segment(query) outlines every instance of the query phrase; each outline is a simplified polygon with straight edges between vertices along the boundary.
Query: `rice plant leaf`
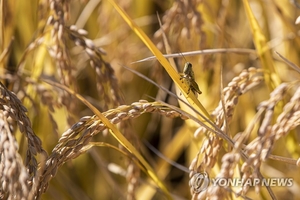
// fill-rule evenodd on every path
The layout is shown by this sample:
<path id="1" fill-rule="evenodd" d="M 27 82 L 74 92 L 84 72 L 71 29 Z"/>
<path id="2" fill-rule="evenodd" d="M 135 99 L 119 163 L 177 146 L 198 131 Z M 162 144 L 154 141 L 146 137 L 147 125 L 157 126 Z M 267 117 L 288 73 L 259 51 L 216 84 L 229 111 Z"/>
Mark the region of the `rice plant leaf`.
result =
<path id="1" fill-rule="evenodd" d="M 144 43 L 154 55 L 156 58 L 161 64 L 175 83 L 185 96 L 191 105 L 197 109 L 197 111 L 202 113 L 207 117 L 211 119 L 211 117 L 204 107 L 203 106 L 196 97 L 194 93 L 192 92 L 188 92 L 189 88 L 187 84 L 185 84 L 180 80 L 180 76 L 167 60 L 163 55 L 152 42 L 148 37 L 142 30 L 141 28 L 137 26 L 135 22 L 127 15 L 128 14 L 112 0 L 108 0 L 121 16 L 135 33 Z"/>
<path id="2" fill-rule="evenodd" d="M 271 53 L 269 48 L 267 44 L 266 38 L 263 33 L 252 11 L 248 0 L 243 0 L 244 7 L 250 26 L 253 37 L 253 41 L 255 45 L 258 55 L 262 64 L 262 67 L 265 71 L 264 75 L 265 81 L 271 91 L 273 91 L 280 83 L 281 82 L 279 77 L 275 70 L 273 61 Z"/>

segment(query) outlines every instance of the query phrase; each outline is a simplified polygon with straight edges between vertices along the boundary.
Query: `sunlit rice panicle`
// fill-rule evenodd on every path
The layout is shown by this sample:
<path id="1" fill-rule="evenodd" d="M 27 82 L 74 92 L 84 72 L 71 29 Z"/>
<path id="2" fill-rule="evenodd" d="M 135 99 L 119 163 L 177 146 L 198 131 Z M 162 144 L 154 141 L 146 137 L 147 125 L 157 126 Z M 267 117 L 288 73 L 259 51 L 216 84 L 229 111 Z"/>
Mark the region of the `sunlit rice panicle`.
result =
<path id="1" fill-rule="evenodd" d="M 89 143 L 94 136 L 108 128 L 95 116 L 87 116 L 80 119 L 81 120 L 73 125 L 70 129 L 63 133 L 56 146 L 53 150 L 47 161 L 38 186 L 39 189 L 36 194 L 36 198 L 39 199 L 42 193 L 43 193 L 47 190 L 48 184 L 51 178 L 55 176 L 58 169 L 61 165 L 69 160 L 73 159 L 84 153 L 85 153 L 84 147 Z M 175 118 L 176 117 L 180 117 L 185 120 L 189 117 L 165 106 L 158 102 L 148 102 L 144 100 L 139 100 L 141 101 L 133 103 L 130 105 L 122 105 L 114 109 L 109 110 L 103 113 L 106 118 L 110 120 L 111 123 L 116 124 L 126 120 L 136 118 L 145 113 L 157 113 L 167 117 Z M 132 173 L 138 173 L 133 169 Z"/>
<path id="2" fill-rule="evenodd" d="M 272 121 L 275 107 L 280 101 L 284 99 L 286 93 L 290 86 L 288 83 L 283 83 L 276 88 L 274 90 L 270 95 L 269 99 L 260 103 L 258 107 L 264 111 L 265 111 L 261 124 L 258 131 L 258 137 L 245 147 L 246 151 L 250 157 L 243 163 L 241 170 L 243 173 L 243 178 L 246 179 L 250 177 L 254 178 L 258 178 L 259 176 L 258 172 L 261 165 L 261 162 L 266 160 L 271 151 L 274 144 L 275 135 L 271 133 Z M 244 195 L 248 191 L 249 187 L 247 186 L 243 186 L 239 193 Z M 255 168 L 251 173 L 251 167 Z M 259 189 L 259 187 L 256 187 L 257 192 Z M 278 126 L 275 124 L 274 127 Z"/>
<path id="3" fill-rule="evenodd" d="M 249 70 L 244 70 L 241 74 L 233 79 L 228 85 L 228 86 L 223 89 L 223 94 L 224 98 L 223 100 L 225 108 L 223 109 L 221 100 L 217 108 L 213 111 L 211 115 L 215 118 L 215 123 L 222 131 L 226 132 L 226 127 L 230 122 L 232 118 L 233 112 L 238 102 L 238 97 L 259 84 L 263 80 L 259 69 L 252 68 L 247 69 Z M 212 141 L 217 136 L 211 135 L 208 140 L 209 140 L 208 144 L 214 144 L 215 147 L 221 147 Z M 205 129 L 200 129 L 204 132 L 196 131 L 194 137 L 198 138 L 197 137 L 202 134 L 206 131 Z M 203 144 L 202 152 L 213 152 L 208 150 L 208 146 Z M 211 159 L 210 153 L 207 156 Z M 214 167 L 210 163 L 208 166 Z"/>
<path id="4" fill-rule="evenodd" d="M 27 110 L 16 96 L 16 95 L 8 90 L 0 82 L 0 109 L 1 139 L 0 143 L 1 163 L 1 178 L 2 188 L 5 194 L 3 195 L 14 196 L 19 199 L 29 198 L 32 185 L 38 180 L 36 180 L 38 173 L 38 162 L 36 158 L 37 154 L 41 154 L 43 159 L 47 159 L 47 154 L 43 148 L 41 141 L 35 134 L 32 129 L 30 121 L 26 114 Z M 13 122 L 16 122 L 20 131 L 27 139 L 28 144 L 26 156 L 25 167 L 18 152 L 18 144 L 13 133 Z"/>
<path id="5" fill-rule="evenodd" d="M 251 67 L 250 69 L 244 70 L 228 84 L 228 86 L 223 89 L 222 94 L 224 98 L 223 100 L 225 108 L 223 108 L 222 103 L 222 101 L 220 101 L 218 107 L 213 111 L 211 115 L 216 118 L 216 123 L 224 132 L 226 129 L 225 125 L 226 127 L 225 118 L 228 124 L 231 120 L 233 115 L 234 109 L 236 106 L 238 102 L 238 97 L 242 95 L 262 82 L 263 78 L 262 74 L 262 70 Z M 225 109 L 225 114 L 224 112 Z"/>
<path id="6" fill-rule="evenodd" d="M 260 70 L 255 68 L 250 68 L 241 72 L 239 76 L 235 77 L 223 90 L 222 96 L 224 97 L 223 101 L 221 100 L 218 106 L 212 113 L 212 115 L 215 119 L 215 123 L 226 135 L 226 128 L 230 122 L 232 118 L 233 112 L 238 102 L 238 97 L 245 93 L 262 82 L 263 78 Z M 197 154 L 194 160 L 190 166 L 190 169 L 201 169 L 197 172 L 201 172 L 201 170 L 205 170 L 209 171 L 215 164 L 219 155 L 219 151 L 222 146 L 223 140 L 216 135 L 212 133 L 208 132 L 203 128 L 200 127 L 195 133 L 194 137 L 198 137 L 206 133 L 208 137 L 204 141 L 200 150 L 200 154 L 203 157 L 200 163 L 196 162 L 195 161 L 199 159 Z M 225 108 L 223 108 L 223 102 L 224 104 Z M 196 163 L 199 166 L 195 166 Z"/>
<path id="7" fill-rule="evenodd" d="M 272 126 L 271 131 L 273 136 L 274 135 L 275 137 L 275 141 L 286 135 L 292 130 L 299 126 L 300 122 L 300 110 L 299 112 L 300 106 L 300 87 L 298 87 L 294 94 L 288 103 L 284 106 L 283 111 L 278 117 L 276 122 L 277 123 Z"/>
<path id="8" fill-rule="evenodd" d="M 60 81 L 63 85 L 72 85 L 74 77 L 72 77 L 72 71 L 73 69 L 69 53 L 67 50 L 65 29 L 66 28 L 65 21 L 67 14 L 66 10 L 68 6 L 67 2 L 51 0 L 49 3 L 51 12 L 49 17 L 47 21 L 47 27 L 51 29 L 51 39 L 50 44 L 48 47 L 48 51 L 50 55 L 55 59 L 57 65 L 58 75 L 61 78 Z"/>
<path id="9" fill-rule="evenodd" d="M 1 133 L 0 148 L 1 157 L 0 166 L 0 177 L 1 185 L 2 191 L 1 189 L 0 196 L 2 200 L 10 196 L 14 196 L 18 199 L 25 199 L 29 198 L 30 186 L 28 182 L 30 178 L 26 168 L 23 164 L 23 162 L 18 152 L 19 147 L 17 142 L 12 132 L 12 127 L 10 124 L 13 122 L 7 118 L 8 116 L 4 112 L 6 111 L 0 110 L 0 129 Z"/>
<path id="10" fill-rule="evenodd" d="M 73 40 L 76 45 L 83 47 L 87 55 L 88 55 L 91 67 L 95 70 L 96 74 L 97 88 L 101 101 L 102 110 L 106 110 L 114 107 L 120 105 L 123 101 L 122 97 L 121 97 L 117 80 L 115 76 L 114 71 L 110 64 L 101 57 L 106 54 L 103 49 L 96 46 L 92 40 L 86 38 L 87 33 L 84 29 L 79 29 L 74 25 L 73 25 L 67 29 L 70 39 Z"/>
<path id="11" fill-rule="evenodd" d="M 62 84 L 71 87 L 76 87 L 74 73 L 74 68 L 70 54 L 68 50 L 67 44 L 66 23 L 69 17 L 69 1 L 62 1 L 50 0 L 49 2 L 50 12 L 47 21 L 45 31 L 50 31 L 50 39 L 47 43 L 47 47 L 49 55 L 51 56 L 56 64 L 55 67 L 57 73 L 58 81 Z M 76 107 L 76 99 L 69 94 L 65 92 L 59 92 L 59 97 L 58 101 L 64 105 L 68 109 L 69 113 L 75 113 Z M 72 124 L 74 120 L 71 114 L 69 114 L 68 118 L 68 122 Z"/>

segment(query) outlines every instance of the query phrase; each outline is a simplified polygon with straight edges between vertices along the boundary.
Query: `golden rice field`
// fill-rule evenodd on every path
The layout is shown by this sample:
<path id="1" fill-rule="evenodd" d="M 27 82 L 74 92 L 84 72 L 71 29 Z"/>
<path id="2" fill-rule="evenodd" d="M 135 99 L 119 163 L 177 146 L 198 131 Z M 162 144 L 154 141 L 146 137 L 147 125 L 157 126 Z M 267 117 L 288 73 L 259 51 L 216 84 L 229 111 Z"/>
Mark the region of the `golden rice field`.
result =
<path id="1" fill-rule="evenodd" d="M 73 0 L 33 0 L 29 1 L 17 0 L 1 1 L 0 75 L 0 199 L 46 199 L 86 200 L 121 199 L 134 200 L 163 199 L 300 199 L 300 147 L 300 67 L 300 3 L 295 0 L 177 0 L 169 1 L 147 0 Z"/>

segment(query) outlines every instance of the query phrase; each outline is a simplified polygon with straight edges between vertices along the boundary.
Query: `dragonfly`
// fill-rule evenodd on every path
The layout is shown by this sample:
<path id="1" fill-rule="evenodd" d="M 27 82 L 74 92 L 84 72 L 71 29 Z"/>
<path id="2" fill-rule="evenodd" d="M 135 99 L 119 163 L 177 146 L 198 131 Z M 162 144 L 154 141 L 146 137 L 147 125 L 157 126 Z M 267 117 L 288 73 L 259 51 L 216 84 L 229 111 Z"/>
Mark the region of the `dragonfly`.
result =
<path id="1" fill-rule="evenodd" d="M 198 85 L 195 80 L 193 68 L 192 70 L 192 64 L 188 62 L 186 62 L 184 67 L 183 72 L 180 76 L 180 80 L 182 80 L 184 79 L 189 86 L 189 88 L 187 93 L 188 95 L 191 90 L 194 94 L 199 93 L 197 94 L 202 94 L 201 90 L 200 90 Z"/>

